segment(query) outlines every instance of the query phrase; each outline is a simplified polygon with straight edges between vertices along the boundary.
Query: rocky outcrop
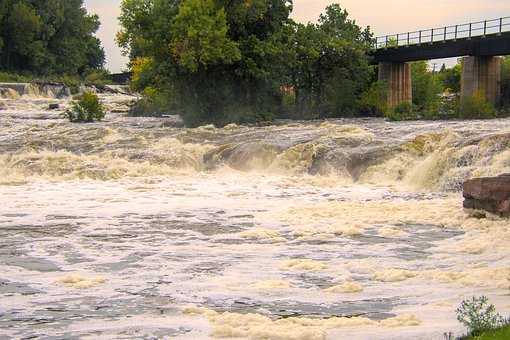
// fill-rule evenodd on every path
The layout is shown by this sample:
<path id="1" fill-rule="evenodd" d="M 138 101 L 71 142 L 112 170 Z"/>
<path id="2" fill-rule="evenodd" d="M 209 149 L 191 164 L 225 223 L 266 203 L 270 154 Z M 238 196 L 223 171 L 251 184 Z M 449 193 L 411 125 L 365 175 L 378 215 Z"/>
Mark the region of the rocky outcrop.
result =
<path id="1" fill-rule="evenodd" d="M 496 177 L 477 178 L 466 181 L 463 186 L 463 194 L 465 199 L 464 204 L 465 209 L 492 213 L 502 217 L 510 217 L 510 174 L 506 174 Z"/>
<path id="2" fill-rule="evenodd" d="M 69 97 L 71 94 L 70 88 L 61 83 L 45 82 L 34 81 L 30 83 L 0 83 L 0 96 L 3 98 L 12 99 L 16 99 L 22 96 L 37 97 L 52 98 L 62 98 Z"/>

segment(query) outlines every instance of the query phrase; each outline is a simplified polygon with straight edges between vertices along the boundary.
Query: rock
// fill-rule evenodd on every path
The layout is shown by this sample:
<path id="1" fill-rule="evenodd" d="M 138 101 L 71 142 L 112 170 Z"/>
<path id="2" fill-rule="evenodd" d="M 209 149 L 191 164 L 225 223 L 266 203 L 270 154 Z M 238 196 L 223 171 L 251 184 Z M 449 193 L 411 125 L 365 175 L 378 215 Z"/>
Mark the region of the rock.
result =
<path id="1" fill-rule="evenodd" d="M 60 105 L 57 103 L 51 103 L 53 104 L 49 104 L 49 110 L 55 110 L 59 109 Z"/>
<path id="2" fill-rule="evenodd" d="M 479 211 L 484 211 L 504 217 L 510 217 L 510 174 L 504 174 L 497 177 L 477 178 L 466 181 L 463 186 L 463 194 L 465 199 L 464 204 L 464 209 Z"/>

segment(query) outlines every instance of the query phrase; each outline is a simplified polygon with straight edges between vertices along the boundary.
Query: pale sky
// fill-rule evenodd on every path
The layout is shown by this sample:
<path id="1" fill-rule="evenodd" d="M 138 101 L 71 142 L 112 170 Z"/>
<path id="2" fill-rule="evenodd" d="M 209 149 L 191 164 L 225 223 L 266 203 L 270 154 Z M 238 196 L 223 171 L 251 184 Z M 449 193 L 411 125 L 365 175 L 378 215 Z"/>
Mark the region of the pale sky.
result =
<path id="1" fill-rule="evenodd" d="M 350 17 L 354 19 L 362 26 L 370 25 L 376 36 L 458 24 L 481 20 L 510 16 L 510 0 L 504 0 L 355 0 L 344 0 L 340 1 L 324 0 L 294 0 L 293 18 L 302 22 L 315 21 L 326 6 L 332 3 L 339 3 L 350 12 Z M 120 13 L 119 5 L 122 0 L 85 0 L 86 6 L 90 12 L 97 13 L 100 17 L 102 25 L 98 35 L 102 42 L 107 54 L 107 68 L 114 72 L 124 69 L 127 59 L 121 56 L 120 50 L 116 45 L 114 40 L 116 32 L 119 30 L 117 18 Z"/>

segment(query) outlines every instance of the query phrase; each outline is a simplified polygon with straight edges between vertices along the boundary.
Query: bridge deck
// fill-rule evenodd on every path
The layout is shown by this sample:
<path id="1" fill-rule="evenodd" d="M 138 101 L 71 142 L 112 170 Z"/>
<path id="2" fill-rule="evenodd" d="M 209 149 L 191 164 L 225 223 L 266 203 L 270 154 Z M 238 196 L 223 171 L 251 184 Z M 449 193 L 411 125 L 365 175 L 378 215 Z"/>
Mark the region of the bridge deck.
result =
<path id="1" fill-rule="evenodd" d="M 372 54 L 377 62 L 404 62 L 465 56 L 494 56 L 510 54 L 510 17 L 499 18 L 499 19 L 433 29 L 379 37 L 375 39 L 374 51 Z"/>
<path id="2" fill-rule="evenodd" d="M 444 41 L 414 45 L 391 47 L 376 50 L 373 55 L 376 62 L 406 62 L 466 56 L 495 56 L 510 55 L 510 32 L 503 32 L 505 33 L 469 38 L 465 38 L 454 40 Z"/>

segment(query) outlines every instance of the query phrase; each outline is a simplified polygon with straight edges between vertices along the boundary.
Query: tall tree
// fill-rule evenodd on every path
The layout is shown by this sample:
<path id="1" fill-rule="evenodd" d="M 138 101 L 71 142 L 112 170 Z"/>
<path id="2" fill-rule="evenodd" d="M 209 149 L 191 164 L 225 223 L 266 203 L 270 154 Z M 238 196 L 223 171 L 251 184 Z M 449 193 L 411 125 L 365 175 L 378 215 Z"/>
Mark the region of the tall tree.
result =
<path id="1" fill-rule="evenodd" d="M 83 74 L 89 70 L 101 68 L 104 64 L 104 52 L 99 41 L 94 35 L 100 25 L 97 15 L 89 15 L 83 6 L 83 0 L 3 0 L 0 6 L 0 35 L 4 43 L 0 47 L 1 53 L 0 68 L 10 71 L 19 72 L 29 72 L 37 74 Z"/>
<path id="2" fill-rule="evenodd" d="M 370 29 L 362 29 L 337 5 L 330 6 L 317 25 L 301 25 L 291 21 L 292 1 L 286 0 L 123 0 L 120 21 L 123 28 L 118 35 L 118 41 L 125 54 L 130 56 L 135 78 L 134 85 L 141 86 L 138 90 L 151 89 L 143 92 L 175 99 L 169 106 L 175 106 L 188 124 L 244 122 L 268 119 L 281 113 L 282 103 L 286 101 L 286 94 L 294 91 L 297 98 L 295 104 L 307 110 L 317 110 L 325 116 L 341 115 L 354 112 L 358 96 L 367 87 L 371 72 L 365 52 L 371 37 Z"/>

